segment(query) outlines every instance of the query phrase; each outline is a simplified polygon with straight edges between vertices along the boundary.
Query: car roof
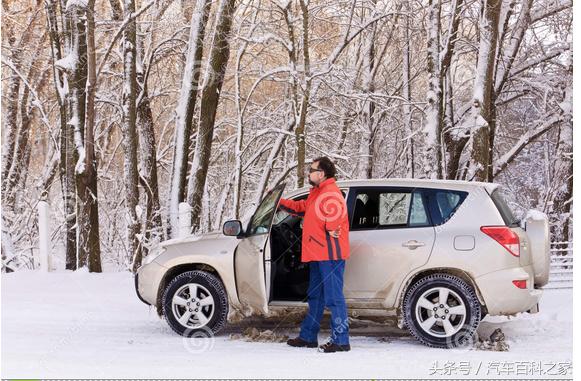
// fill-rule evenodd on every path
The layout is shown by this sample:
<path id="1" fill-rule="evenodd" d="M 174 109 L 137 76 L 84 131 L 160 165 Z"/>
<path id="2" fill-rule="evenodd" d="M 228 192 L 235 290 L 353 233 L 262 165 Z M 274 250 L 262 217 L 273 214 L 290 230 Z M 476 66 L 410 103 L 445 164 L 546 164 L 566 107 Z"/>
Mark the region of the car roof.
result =
<path id="1" fill-rule="evenodd" d="M 475 181 L 454 180 L 432 179 L 395 178 L 388 178 L 386 179 L 370 179 L 340 180 L 336 182 L 339 187 L 352 187 L 375 186 L 409 187 L 435 188 L 439 189 L 460 190 L 468 191 L 473 190 L 478 187 L 484 187 L 490 194 L 500 185 L 496 183 L 492 183 Z M 299 194 L 308 191 L 310 187 L 304 187 L 299 189 L 287 192 L 290 194 Z"/>

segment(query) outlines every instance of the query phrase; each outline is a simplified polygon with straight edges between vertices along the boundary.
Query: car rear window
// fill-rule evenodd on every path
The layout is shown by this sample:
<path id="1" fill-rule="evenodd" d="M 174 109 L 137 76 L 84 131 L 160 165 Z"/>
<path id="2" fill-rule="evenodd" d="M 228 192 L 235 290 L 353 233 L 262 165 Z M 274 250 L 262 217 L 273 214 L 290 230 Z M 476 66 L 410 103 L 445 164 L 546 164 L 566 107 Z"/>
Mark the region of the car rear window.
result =
<path id="1" fill-rule="evenodd" d="M 509 206 L 505 200 L 504 196 L 502 194 L 501 188 L 496 188 L 490 195 L 492 199 L 503 219 L 503 220 L 507 226 L 511 226 L 518 225 L 519 221 L 515 216 Z"/>
<path id="2" fill-rule="evenodd" d="M 454 214 L 467 197 L 468 193 L 462 191 L 446 190 L 432 189 L 426 192 L 428 197 L 433 225 L 441 225 L 448 221 Z"/>

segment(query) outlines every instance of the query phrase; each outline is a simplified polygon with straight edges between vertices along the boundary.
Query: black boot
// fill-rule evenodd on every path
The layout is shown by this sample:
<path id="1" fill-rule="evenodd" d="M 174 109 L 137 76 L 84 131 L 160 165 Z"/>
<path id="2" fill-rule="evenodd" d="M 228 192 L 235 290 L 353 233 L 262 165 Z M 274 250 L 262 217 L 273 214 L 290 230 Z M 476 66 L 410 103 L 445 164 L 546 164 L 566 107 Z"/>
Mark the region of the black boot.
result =
<path id="1" fill-rule="evenodd" d="M 330 342 L 324 344 L 319 347 L 319 351 L 322 352 L 326 353 L 343 352 L 350 351 L 350 348 L 351 349 L 349 344 L 341 345 Z"/>
<path id="2" fill-rule="evenodd" d="M 291 339 L 290 338 L 287 342 L 288 345 L 294 347 L 300 347 L 315 348 L 318 346 L 318 342 L 310 342 L 306 341 L 299 337 Z"/>

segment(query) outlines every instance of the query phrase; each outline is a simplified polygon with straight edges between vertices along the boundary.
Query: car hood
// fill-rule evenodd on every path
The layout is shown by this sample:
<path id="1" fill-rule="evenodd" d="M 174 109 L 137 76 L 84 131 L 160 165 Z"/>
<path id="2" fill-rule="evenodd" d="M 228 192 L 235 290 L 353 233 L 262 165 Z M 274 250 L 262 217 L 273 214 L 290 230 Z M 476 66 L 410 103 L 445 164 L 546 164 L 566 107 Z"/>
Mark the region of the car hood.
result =
<path id="1" fill-rule="evenodd" d="M 218 253 L 225 254 L 233 251 L 240 241 L 234 236 L 227 236 L 217 230 L 216 232 L 211 232 L 196 236 L 192 235 L 185 237 L 176 238 L 164 241 L 160 243 L 160 247 L 167 248 L 182 245 L 187 245 L 189 250 L 192 254 L 201 253 L 207 254 L 212 253 Z"/>

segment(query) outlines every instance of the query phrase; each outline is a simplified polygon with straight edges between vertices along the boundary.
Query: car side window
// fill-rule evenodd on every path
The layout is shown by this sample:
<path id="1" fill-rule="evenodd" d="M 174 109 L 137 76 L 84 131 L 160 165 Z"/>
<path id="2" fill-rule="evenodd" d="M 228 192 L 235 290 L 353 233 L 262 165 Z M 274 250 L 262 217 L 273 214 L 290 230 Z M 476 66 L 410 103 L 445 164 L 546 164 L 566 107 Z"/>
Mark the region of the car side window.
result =
<path id="1" fill-rule="evenodd" d="M 429 202 L 430 214 L 434 225 L 441 225 L 448 221 L 454 214 L 466 198 L 468 194 L 468 192 L 449 190 L 432 189 L 426 192 Z"/>
<path id="2" fill-rule="evenodd" d="M 405 225 L 407 222 L 408 212 L 411 200 L 411 193 L 401 193 L 392 192 L 388 193 L 379 193 L 379 225 L 383 226 L 388 225 Z"/>
<path id="3" fill-rule="evenodd" d="M 290 216 L 290 213 L 289 213 L 283 209 L 279 208 L 276 212 L 276 213 L 273 220 L 273 224 L 276 225 L 283 221 L 289 216 Z M 297 197 L 293 197 L 292 200 L 297 201 L 302 200 L 306 200 L 308 196 L 308 194 L 304 194 Z"/>
<path id="4" fill-rule="evenodd" d="M 409 226 L 429 226 L 430 224 L 425 203 L 424 198 L 421 193 L 416 191 L 412 193 L 412 199 L 410 211 L 409 222 Z"/>
<path id="5" fill-rule="evenodd" d="M 429 220 L 425 205 L 424 199 L 420 192 L 403 190 L 392 190 L 370 189 L 368 190 L 359 190 L 356 197 L 351 227 L 354 230 L 403 227 L 429 226 Z"/>
<path id="6" fill-rule="evenodd" d="M 263 234 L 268 232 L 272 221 L 273 215 L 275 211 L 276 204 L 282 192 L 282 188 L 278 189 L 275 188 L 272 192 L 265 197 L 257 209 L 250 222 L 247 231 L 247 235 Z"/>

